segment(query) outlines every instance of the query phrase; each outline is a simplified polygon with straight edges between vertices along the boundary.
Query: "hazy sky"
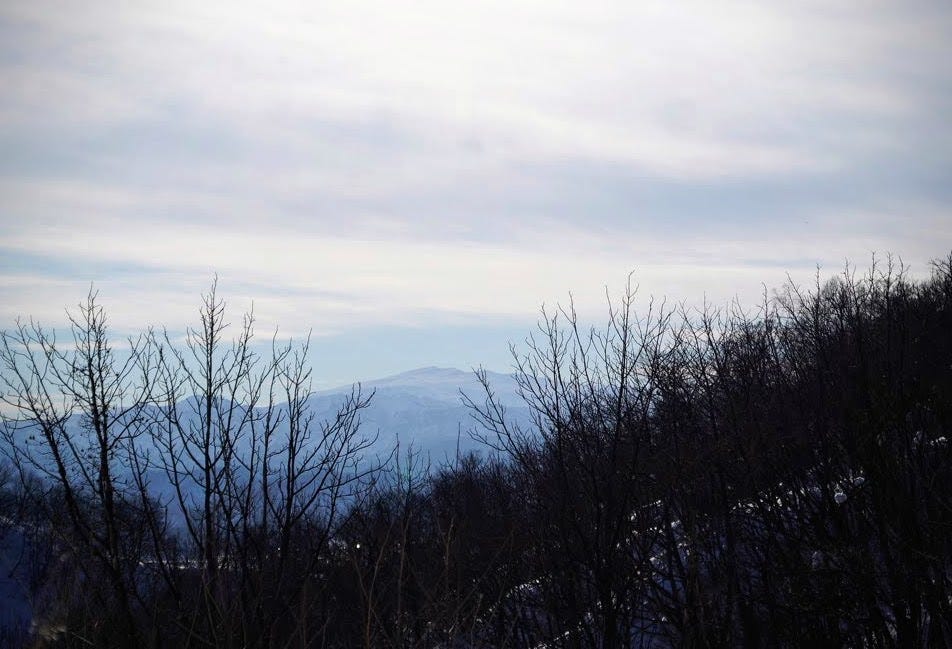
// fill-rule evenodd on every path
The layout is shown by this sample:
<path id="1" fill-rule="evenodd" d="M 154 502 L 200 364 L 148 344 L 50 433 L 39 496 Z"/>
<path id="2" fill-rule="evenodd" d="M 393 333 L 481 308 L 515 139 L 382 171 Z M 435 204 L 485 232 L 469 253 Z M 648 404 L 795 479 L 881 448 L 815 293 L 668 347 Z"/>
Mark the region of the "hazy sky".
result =
<path id="1" fill-rule="evenodd" d="M 917 270 L 952 249 L 952 3 L 907 1 L 807 2 L 603 2 L 599 0 L 243 3 L 187 2 L 58 2 L 6 0 L 0 4 L 0 318 L 5 328 L 20 314 L 57 324 L 94 281 L 119 333 L 154 323 L 176 328 L 194 320 L 199 295 L 217 271 L 221 291 L 237 314 L 254 300 L 261 327 L 297 335 L 312 328 L 318 337 L 317 377 L 324 383 L 344 382 L 428 364 L 506 368 L 508 339 L 527 333 L 540 307 L 574 294 L 585 313 L 598 313 L 606 286 L 615 291 L 633 269 L 644 293 L 689 300 L 753 299 L 766 286 L 811 276 L 817 264 L 834 273 L 846 258 L 865 263 L 871 251 L 894 251 Z"/>

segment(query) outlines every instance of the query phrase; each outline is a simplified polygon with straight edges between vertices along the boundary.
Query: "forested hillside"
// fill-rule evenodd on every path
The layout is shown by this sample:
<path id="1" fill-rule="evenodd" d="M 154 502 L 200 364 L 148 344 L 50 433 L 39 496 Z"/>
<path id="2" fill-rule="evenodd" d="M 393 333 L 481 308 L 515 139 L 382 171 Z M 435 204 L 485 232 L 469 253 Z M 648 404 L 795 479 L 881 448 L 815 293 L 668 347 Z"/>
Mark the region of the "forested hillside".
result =
<path id="1" fill-rule="evenodd" d="M 215 287 L 203 298 L 200 321 L 183 342 L 156 330 L 129 341 L 112 339 L 106 313 L 93 294 L 59 334 L 28 321 L 8 328 L 0 341 L 3 405 L 0 517 L 4 598 L 29 603 L 29 612 L 10 614 L 0 645 L 59 647 L 792 647 L 797 646 L 952 647 L 952 259 L 949 255 L 918 280 L 891 258 L 802 286 L 788 285 L 766 294 L 759 308 L 734 305 L 696 309 L 627 292 L 610 301 L 605 322 L 591 329 L 581 324 L 571 305 L 546 313 L 535 332 L 512 350 L 518 405 L 482 372 L 483 391 L 463 397 L 474 419 L 470 436 L 477 450 L 434 462 L 404 443 L 387 456 L 368 453 L 389 431 L 360 425 L 374 398 L 373 387 L 357 386 L 338 401 L 331 418 L 319 417 L 306 344 L 257 350 L 251 317 L 234 326 Z"/>

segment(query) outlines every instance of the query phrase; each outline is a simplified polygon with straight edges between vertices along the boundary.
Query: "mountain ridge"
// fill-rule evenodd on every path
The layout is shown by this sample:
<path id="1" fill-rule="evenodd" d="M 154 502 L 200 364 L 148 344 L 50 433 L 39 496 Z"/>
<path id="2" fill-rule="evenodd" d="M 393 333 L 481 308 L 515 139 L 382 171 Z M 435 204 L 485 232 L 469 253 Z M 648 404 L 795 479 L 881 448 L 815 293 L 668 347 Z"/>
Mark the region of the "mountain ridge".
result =
<path id="1" fill-rule="evenodd" d="M 475 372 L 468 372 L 452 367 L 426 366 L 388 376 L 315 392 L 311 397 L 310 404 L 319 418 L 332 418 L 336 408 L 351 391 L 353 386 L 359 384 L 366 394 L 373 389 L 374 395 L 366 409 L 361 414 L 361 427 L 367 433 L 379 435 L 375 448 L 376 452 L 384 452 L 395 443 L 409 444 L 434 458 L 483 449 L 468 433 L 476 425 L 463 399 L 464 394 L 478 404 L 484 399 L 484 389 Z M 516 382 L 513 375 L 486 371 L 486 376 L 495 394 L 518 422 L 528 418 L 528 410 L 516 393 Z"/>

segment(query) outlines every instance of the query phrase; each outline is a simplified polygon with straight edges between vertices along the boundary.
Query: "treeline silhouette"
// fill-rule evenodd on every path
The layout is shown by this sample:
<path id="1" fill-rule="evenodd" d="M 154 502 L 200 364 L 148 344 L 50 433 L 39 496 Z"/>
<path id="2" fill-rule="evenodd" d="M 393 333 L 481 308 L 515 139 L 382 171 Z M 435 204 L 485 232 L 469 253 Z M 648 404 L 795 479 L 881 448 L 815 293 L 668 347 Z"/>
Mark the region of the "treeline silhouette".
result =
<path id="1" fill-rule="evenodd" d="M 250 316 L 229 339 L 224 306 L 213 287 L 202 301 L 200 325 L 180 341 L 164 331 L 149 331 L 115 351 L 103 311 L 92 294 L 71 321 L 67 340 L 30 321 L 4 333 L 0 350 L 4 388 L 3 468 L 0 513 L 5 552 L 17 552 L 14 573 L 32 600 L 34 627 L 6 630 L 2 643 L 57 647 L 952 647 L 952 257 L 933 262 L 928 279 L 912 279 L 892 258 L 804 287 L 788 284 L 748 311 L 737 305 L 696 310 L 654 300 L 638 313 L 632 286 L 609 305 L 606 324 L 584 328 L 571 305 L 544 314 L 537 331 L 512 352 L 519 392 L 533 414 L 531 426 L 513 424 L 485 376 L 482 398 L 468 400 L 484 451 L 433 467 L 418 450 L 397 448 L 385 462 L 370 457 L 359 414 L 373 396 L 356 388 L 331 421 L 317 421 L 309 406 L 311 387 L 306 346 L 272 344 L 271 354 L 256 354 Z"/>

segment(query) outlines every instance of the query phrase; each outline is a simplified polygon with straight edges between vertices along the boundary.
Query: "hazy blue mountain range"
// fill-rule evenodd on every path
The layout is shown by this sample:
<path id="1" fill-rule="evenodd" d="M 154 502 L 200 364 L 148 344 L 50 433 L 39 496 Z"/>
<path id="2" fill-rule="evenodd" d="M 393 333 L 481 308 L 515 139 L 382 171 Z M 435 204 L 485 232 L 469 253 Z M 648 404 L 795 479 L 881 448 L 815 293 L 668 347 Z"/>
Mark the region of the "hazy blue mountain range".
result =
<path id="1" fill-rule="evenodd" d="M 364 392 L 375 391 L 370 406 L 362 413 L 362 431 L 366 434 L 380 433 L 374 450 L 387 453 L 397 440 L 403 449 L 409 443 L 426 454 L 436 463 L 455 455 L 458 444 L 461 452 L 484 448 L 470 437 L 469 431 L 478 426 L 460 397 L 463 392 L 478 404 L 485 399 L 484 390 L 473 372 L 450 368 L 428 367 L 409 371 L 385 378 L 361 382 Z M 528 418 L 528 410 L 516 394 L 516 383 L 511 375 L 489 372 L 487 376 L 496 395 L 514 421 L 525 422 Z M 312 405 L 319 419 L 332 417 L 338 404 L 352 389 L 349 385 L 316 393 L 312 398 Z"/>
<path id="2" fill-rule="evenodd" d="M 485 398 L 484 390 L 473 372 L 449 368 L 427 367 L 361 383 L 364 394 L 374 393 L 369 407 L 361 412 L 361 433 L 379 439 L 366 453 L 368 461 L 374 456 L 387 457 L 398 440 L 403 454 L 409 444 L 429 458 L 433 466 L 453 458 L 458 448 L 462 452 L 484 448 L 468 434 L 477 425 L 463 401 L 461 391 L 480 404 Z M 30 624 L 31 612 L 22 581 L 26 577 L 18 563 L 31 550 L 13 521 L 4 519 L 0 523 L 0 645 L 14 629 L 25 630 Z M 515 381 L 512 376 L 488 372 L 487 376 L 496 395 L 514 421 L 527 421 L 528 410 L 517 397 Z M 352 385 L 316 392 L 309 400 L 317 422 L 333 418 L 339 405 L 351 393 Z M 167 502 L 174 498 L 172 488 L 162 471 L 151 469 L 146 472 L 152 493 Z M 188 421 L 198 404 L 186 398 L 182 404 L 183 417 Z M 73 417 L 66 428 L 79 432 L 81 421 Z M 179 522 L 180 516 L 174 509 L 170 514 L 173 525 Z"/>
<path id="3" fill-rule="evenodd" d="M 402 455 L 410 445 L 435 465 L 445 460 L 452 460 L 458 450 L 462 453 L 487 448 L 471 437 L 470 431 L 479 428 L 463 398 L 464 393 L 477 403 L 484 402 L 485 392 L 474 372 L 448 368 L 427 367 L 361 383 L 363 397 L 373 394 L 368 407 L 361 411 L 361 436 L 377 439 L 363 454 L 371 462 L 375 456 L 388 457 L 398 441 Z M 529 411 L 516 394 L 516 382 L 511 375 L 487 372 L 487 377 L 498 401 L 506 406 L 508 419 L 521 423 L 528 421 Z M 321 422 L 333 420 L 342 402 L 351 394 L 352 385 L 318 391 L 310 397 L 308 405 L 314 415 L 313 426 L 319 429 Z M 179 402 L 180 416 L 186 427 L 200 414 L 201 406 L 192 397 Z M 153 468 L 148 471 L 151 486 L 159 496 L 171 496 L 170 487 L 159 469 Z M 157 462 L 162 452 L 145 438 L 138 440 L 140 450 Z M 75 415 L 66 424 L 66 429 L 79 435 L 84 421 Z M 40 462 L 53 461 L 41 445 L 34 448 Z M 32 431 L 23 429 L 15 435 L 25 444 Z M 248 438 L 242 437 L 237 447 L 241 453 Z M 0 448 L 3 456 L 9 456 L 9 449 Z"/>

